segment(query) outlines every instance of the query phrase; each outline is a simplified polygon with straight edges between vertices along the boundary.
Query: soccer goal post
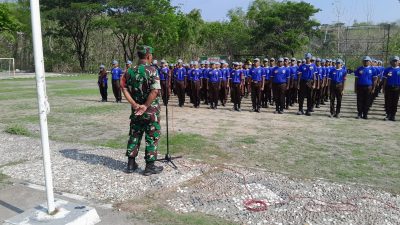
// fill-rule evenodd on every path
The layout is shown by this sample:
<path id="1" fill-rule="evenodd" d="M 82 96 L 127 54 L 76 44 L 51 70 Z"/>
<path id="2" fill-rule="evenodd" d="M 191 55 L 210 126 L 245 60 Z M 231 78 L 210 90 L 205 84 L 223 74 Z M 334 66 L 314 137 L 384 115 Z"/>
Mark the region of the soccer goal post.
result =
<path id="1" fill-rule="evenodd" d="M 0 77 L 11 77 L 11 76 L 15 77 L 15 59 L 13 58 L 0 58 Z"/>

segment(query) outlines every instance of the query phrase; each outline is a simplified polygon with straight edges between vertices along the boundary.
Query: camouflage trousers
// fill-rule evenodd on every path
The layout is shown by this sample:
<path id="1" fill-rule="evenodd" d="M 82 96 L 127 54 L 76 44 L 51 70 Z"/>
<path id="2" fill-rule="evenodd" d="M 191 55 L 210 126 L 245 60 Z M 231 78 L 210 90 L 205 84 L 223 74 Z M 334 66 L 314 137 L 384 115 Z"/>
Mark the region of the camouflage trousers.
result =
<path id="1" fill-rule="evenodd" d="M 145 150 L 145 156 L 144 158 L 146 162 L 154 162 L 157 158 L 157 153 L 159 138 L 160 140 L 161 130 L 159 112 L 152 114 L 148 114 L 146 113 L 139 117 L 131 116 L 131 121 L 130 125 L 129 138 L 127 148 L 126 156 L 131 157 L 137 157 L 139 150 L 143 134 L 145 134 L 145 141 L 146 145 Z"/>

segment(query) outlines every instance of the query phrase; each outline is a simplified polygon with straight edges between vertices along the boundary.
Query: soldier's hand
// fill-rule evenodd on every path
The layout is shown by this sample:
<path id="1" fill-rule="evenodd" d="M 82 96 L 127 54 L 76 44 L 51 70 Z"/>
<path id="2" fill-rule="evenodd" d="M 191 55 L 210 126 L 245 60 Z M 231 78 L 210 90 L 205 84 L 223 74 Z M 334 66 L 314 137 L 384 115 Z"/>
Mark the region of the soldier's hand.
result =
<path id="1" fill-rule="evenodd" d="M 145 113 L 147 109 L 147 106 L 143 105 L 139 105 L 136 109 L 135 115 L 138 116 L 143 115 L 144 111 Z"/>

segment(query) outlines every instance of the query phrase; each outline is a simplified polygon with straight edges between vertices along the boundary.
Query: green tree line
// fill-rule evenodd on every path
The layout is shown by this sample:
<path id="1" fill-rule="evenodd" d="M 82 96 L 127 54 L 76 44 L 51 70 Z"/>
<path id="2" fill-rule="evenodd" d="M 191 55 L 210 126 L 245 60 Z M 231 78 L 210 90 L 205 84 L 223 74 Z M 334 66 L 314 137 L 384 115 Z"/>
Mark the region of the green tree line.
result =
<path id="1" fill-rule="evenodd" d="M 135 50 L 138 45 L 145 44 L 153 46 L 156 50 L 155 57 L 159 59 L 163 58 L 173 62 L 178 58 L 186 60 L 197 59 L 202 56 L 224 55 L 232 59 L 236 57 L 243 59 L 249 56 L 300 56 L 306 51 L 315 50 L 309 42 L 323 36 L 319 22 L 312 18 L 320 10 L 308 3 L 300 2 L 265 0 L 253 0 L 248 9 L 234 8 L 228 11 L 226 21 L 208 22 L 203 20 L 200 10 L 194 9 L 188 13 L 182 12 L 179 7 L 172 6 L 169 0 L 40 0 L 41 9 L 45 62 L 46 70 L 58 72 L 79 72 L 96 71 L 99 64 L 108 65 L 114 59 L 123 61 L 136 59 Z M 30 70 L 34 69 L 31 36 L 30 11 L 28 0 L 19 0 L 14 3 L 0 3 L 0 50 L 3 54 L 2 57 L 15 57 L 17 69 Z"/>

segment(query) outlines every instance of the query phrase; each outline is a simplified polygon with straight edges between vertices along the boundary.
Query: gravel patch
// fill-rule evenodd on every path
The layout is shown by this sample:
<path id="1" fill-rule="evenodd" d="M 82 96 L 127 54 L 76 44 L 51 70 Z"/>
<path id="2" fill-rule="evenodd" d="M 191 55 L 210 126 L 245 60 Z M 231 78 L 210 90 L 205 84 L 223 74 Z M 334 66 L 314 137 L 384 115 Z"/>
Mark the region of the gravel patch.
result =
<path id="1" fill-rule="evenodd" d="M 67 192 L 84 196 L 89 199 L 100 200 L 105 200 L 110 203 L 120 202 L 125 200 L 139 198 L 148 193 L 167 188 L 173 187 L 202 174 L 208 167 L 196 167 L 194 163 L 185 162 L 192 167 L 183 167 L 176 170 L 165 164 L 163 173 L 147 177 L 140 175 L 145 166 L 144 159 L 139 159 L 138 163 L 140 167 L 136 173 L 130 174 L 123 173 L 126 167 L 126 158 L 122 151 L 101 147 L 98 148 L 94 147 L 75 144 L 55 142 L 50 143 L 54 189 L 57 191 Z M 0 133 L 3 154 L 2 163 L 24 159 L 27 157 L 32 160 L 20 164 L 2 167 L 0 171 L 5 174 L 14 178 L 40 185 L 44 185 L 43 162 L 38 156 L 41 156 L 40 144 L 37 140 L 30 138 L 8 135 Z M 8 148 L 8 152 L 3 150 Z M 36 158 L 30 156 L 36 156 Z"/>
<path id="2" fill-rule="evenodd" d="M 51 156 L 55 190 L 80 195 L 92 200 L 98 200 L 113 204 L 143 197 L 148 194 L 160 195 L 156 200 L 173 211 L 181 213 L 199 212 L 212 215 L 242 224 L 399 224 L 400 218 L 400 196 L 366 187 L 353 184 L 343 184 L 333 183 L 322 180 L 308 180 L 291 178 L 287 176 L 256 169 L 219 165 L 210 165 L 197 161 L 181 159 L 175 161 L 179 168 L 176 170 L 164 164 L 165 171 L 161 174 L 148 177 L 141 176 L 142 169 L 133 174 L 127 174 L 123 172 L 126 166 L 126 158 L 123 151 L 100 147 L 95 147 L 69 143 L 51 142 Z M 1 172 L 13 178 L 24 180 L 35 184 L 44 185 L 43 170 L 40 147 L 40 140 L 0 133 L 1 165 L 21 160 L 29 160 L 18 164 L 10 164 L 1 168 Z M 261 206 L 267 207 L 259 212 L 254 212 L 245 207 L 255 208 Z M 258 200 L 258 203 L 244 205 L 248 200 Z M 144 160 L 139 159 L 140 169 L 144 168 Z"/>
<path id="3" fill-rule="evenodd" d="M 360 187 L 355 185 L 330 183 L 322 180 L 303 180 L 293 179 L 286 176 L 263 171 L 235 168 L 238 172 L 234 171 L 231 167 L 217 167 L 205 176 L 199 177 L 189 185 L 177 188 L 165 201 L 165 205 L 174 211 L 184 213 L 197 211 L 217 216 L 243 224 L 399 224 L 400 218 L 400 196 L 394 196 L 389 193 L 378 191 L 365 187 Z M 247 209 L 244 203 L 250 199 L 259 200 L 266 204 L 267 208 L 260 212 L 253 212 Z M 262 206 L 258 204 L 246 205 L 252 208 Z"/>

